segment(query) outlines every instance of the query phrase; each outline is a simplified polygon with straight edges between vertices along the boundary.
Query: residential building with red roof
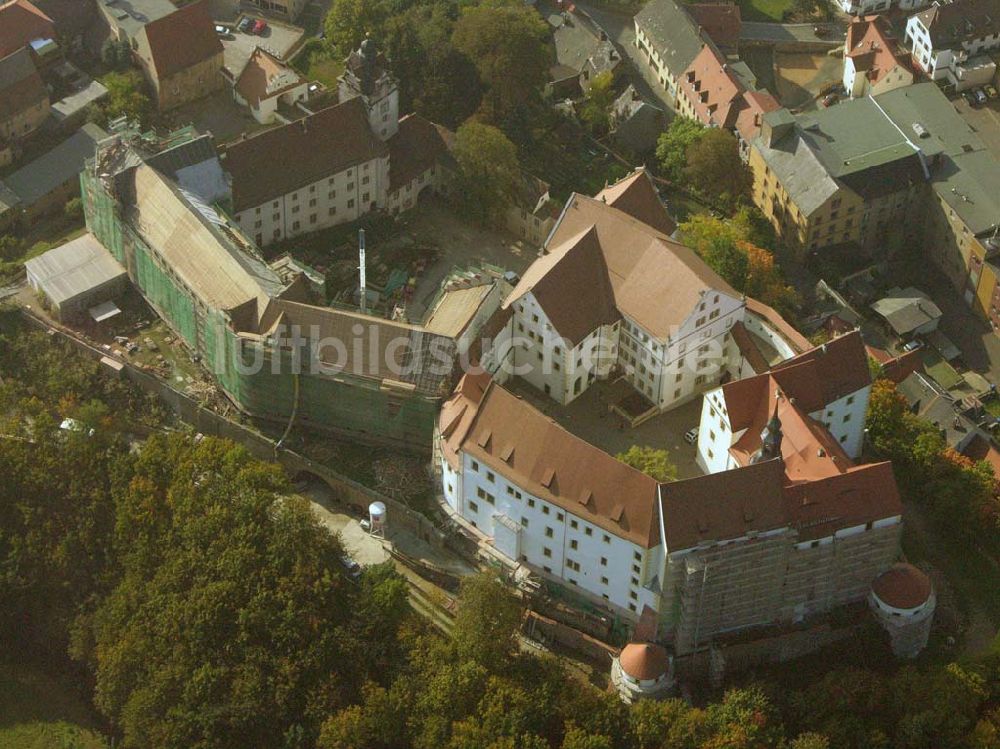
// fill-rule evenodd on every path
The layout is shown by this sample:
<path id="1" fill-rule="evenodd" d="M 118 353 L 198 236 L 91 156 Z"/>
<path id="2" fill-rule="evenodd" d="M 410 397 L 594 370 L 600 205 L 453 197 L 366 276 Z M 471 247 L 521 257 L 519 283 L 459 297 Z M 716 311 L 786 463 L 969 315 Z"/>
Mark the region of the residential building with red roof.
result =
<path id="1" fill-rule="evenodd" d="M 855 19 L 849 24 L 845 41 L 843 82 L 845 90 L 851 98 L 872 94 L 877 95 L 913 83 L 914 77 L 910 64 L 910 55 L 900 52 L 886 17 L 872 15 Z"/>
<path id="2" fill-rule="evenodd" d="M 55 40 L 56 31 L 52 20 L 29 0 L 8 0 L 0 3 L 0 58 L 5 57 L 34 42 L 41 40 Z"/>
<path id="3" fill-rule="evenodd" d="M 49 115 L 50 107 L 48 92 L 34 64 L 30 51 L 23 47 L 13 53 L 0 58 L 0 151 L 5 143 L 15 143 L 28 137 L 39 128 Z"/>
<path id="4" fill-rule="evenodd" d="M 165 111 L 202 98 L 220 89 L 225 83 L 222 73 L 223 65 L 223 48 L 204 0 L 200 0 L 143 25 L 134 36 L 135 56 L 151 87 L 159 110 Z"/>
<path id="5" fill-rule="evenodd" d="M 684 72 L 678 84 L 678 113 L 712 127 L 718 127 L 730 130 L 734 129 L 743 92 L 743 86 L 729 68 L 727 61 L 715 48 L 706 44 Z"/>
<path id="6" fill-rule="evenodd" d="M 256 47 L 233 83 L 234 99 L 240 104 L 249 108 L 254 119 L 261 124 L 274 123 L 279 105 L 291 107 L 298 101 L 306 100 L 308 92 L 308 82 L 299 75 L 295 70 L 262 47 Z"/>

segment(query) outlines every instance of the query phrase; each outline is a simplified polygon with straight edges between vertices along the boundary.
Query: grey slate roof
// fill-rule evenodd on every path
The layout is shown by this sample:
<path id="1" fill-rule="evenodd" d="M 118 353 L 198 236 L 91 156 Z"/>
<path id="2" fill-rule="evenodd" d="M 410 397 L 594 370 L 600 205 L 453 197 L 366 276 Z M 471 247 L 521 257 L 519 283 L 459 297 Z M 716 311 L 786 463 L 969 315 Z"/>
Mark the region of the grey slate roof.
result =
<path id="1" fill-rule="evenodd" d="M 934 320 L 941 318 L 942 312 L 932 300 L 924 293 L 913 287 L 891 290 L 886 296 L 872 304 L 871 307 L 877 314 L 885 319 L 897 334 L 905 335 Z"/>
<path id="2" fill-rule="evenodd" d="M 30 206 L 78 174 L 83 170 L 86 160 L 94 156 L 97 142 L 107 137 L 107 133 L 94 123 L 87 123 L 73 135 L 45 154 L 22 168 L 5 179 L 6 184 L 20 199 L 25 206 Z"/>
<path id="3" fill-rule="evenodd" d="M 699 31 L 698 26 L 678 2 L 674 0 L 651 0 L 635 17 L 635 22 L 644 32 L 663 60 L 666 66 L 676 78 L 690 65 L 705 43 L 710 43 Z"/>
<path id="4" fill-rule="evenodd" d="M 37 282 L 45 293 L 57 306 L 85 293 L 126 275 L 126 271 L 102 245 L 89 233 L 25 262 L 25 267 L 30 278 Z"/>
<path id="5" fill-rule="evenodd" d="M 839 189 L 839 185 L 831 175 L 827 168 L 810 146 L 797 132 L 793 132 L 772 147 L 767 146 L 761 137 L 755 138 L 755 143 L 770 168 L 801 212 L 807 216 L 820 207 Z"/>

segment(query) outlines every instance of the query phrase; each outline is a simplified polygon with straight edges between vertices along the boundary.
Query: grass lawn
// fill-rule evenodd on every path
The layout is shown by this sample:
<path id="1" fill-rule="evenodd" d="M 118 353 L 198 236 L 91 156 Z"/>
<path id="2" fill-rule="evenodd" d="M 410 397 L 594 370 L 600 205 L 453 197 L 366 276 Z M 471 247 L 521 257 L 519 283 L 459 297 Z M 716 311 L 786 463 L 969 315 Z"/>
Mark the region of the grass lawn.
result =
<path id="1" fill-rule="evenodd" d="M 925 371 L 943 388 L 947 390 L 957 385 L 962 382 L 961 376 L 934 350 L 925 346 L 923 357 Z"/>
<path id="2" fill-rule="evenodd" d="M 7 749 L 107 749 L 108 744 L 94 728 L 96 722 L 89 708 L 76 694 L 69 684 L 51 677 L 31 665 L 0 663 L 0 747 Z"/>
<path id="3" fill-rule="evenodd" d="M 344 62 L 332 56 L 323 43 L 318 40 L 314 40 L 305 44 L 292 62 L 293 67 L 310 81 L 318 81 L 331 90 L 336 91 L 338 87 L 337 77 L 344 71 Z"/>
<path id="4" fill-rule="evenodd" d="M 792 6 L 791 0 L 738 0 L 741 11 L 741 16 L 744 21 L 757 22 L 781 22 L 785 11 Z"/>

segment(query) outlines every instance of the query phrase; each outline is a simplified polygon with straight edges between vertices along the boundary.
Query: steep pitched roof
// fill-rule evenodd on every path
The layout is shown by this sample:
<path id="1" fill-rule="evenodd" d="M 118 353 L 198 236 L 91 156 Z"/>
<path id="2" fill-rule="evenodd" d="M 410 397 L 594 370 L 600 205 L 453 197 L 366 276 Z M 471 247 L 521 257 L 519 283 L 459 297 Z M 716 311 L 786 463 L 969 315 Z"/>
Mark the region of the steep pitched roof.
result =
<path id="1" fill-rule="evenodd" d="M 698 25 L 680 4 L 674 0 L 651 0 L 635 17 L 635 22 L 645 33 L 671 73 L 676 77 L 683 72 L 697 55 L 705 41 Z"/>
<path id="2" fill-rule="evenodd" d="M 612 323 L 621 318 L 615 307 L 614 295 L 609 279 L 596 228 L 590 226 L 551 250 L 548 254 L 537 260 L 528 268 L 513 291 L 503 303 L 507 308 L 530 291 L 542 307 L 556 331 L 575 345 L 599 326 Z"/>
<path id="3" fill-rule="evenodd" d="M 796 365 L 809 363 L 807 389 L 800 393 L 789 391 L 789 395 L 799 398 L 810 412 L 818 410 L 824 406 L 870 385 L 871 378 L 866 349 L 860 332 L 855 330 L 776 365 L 771 370 L 780 384 L 783 378 L 783 372 L 792 370 Z"/>
<path id="4" fill-rule="evenodd" d="M 31 108 L 48 98 L 48 92 L 34 64 L 30 53 L 27 48 L 22 47 L 17 51 L 0 59 L 0 122 Z"/>
<path id="5" fill-rule="evenodd" d="M 146 24 L 140 33 L 146 35 L 158 79 L 164 79 L 223 52 L 223 46 L 214 29 L 214 25 L 203 0 L 183 7 L 168 15 Z"/>
<path id="6" fill-rule="evenodd" d="M 912 74 L 909 62 L 909 56 L 897 54 L 896 44 L 887 21 L 881 16 L 874 15 L 856 19 L 849 24 L 845 44 L 846 56 L 853 58 L 856 70 L 861 71 L 872 84 L 878 83 L 884 76 L 895 68 L 900 67 Z"/>
<path id="7" fill-rule="evenodd" d="M 527 403 L 492 381 L 486 388 L 476 414 L 461 444 L 461 449 L 541 499 L 551 502 L 582 518 L 646 548 L 654 547 L 660 542 L 656 505 L 657 482 L 572 434 Z"/>
<path id="8" fill-rule="evenodd" d="M 915 15 L 928 31 L 933 49 L 945 49 L 958 46 L 963 42 L 1000 33 L 1000 0 L 956 0 L 952 2 L 937 4 Z"/>
<path id="9" fill-rule="evenodd" d="M 735 50 L 737 49 L 742 29 L 742 19 L 739 5 L 732 3 L 725 3 L 699 2 L 686 5 L 686 10 L 707 36 L 719 47 Z"/>
<path id="10" fill-rule="evenodd" d="M 751 142 L 759 133 L 764 113 L 779 109 L 781 105 L 776 98 L 766 91 L 745 91 L 742 97 L 736 119 L 735 128 L 745 143 Z"/>
<path id="11" fill-rule="evenodd" d="M 743 92 L 743 88 L 731 71 L 724 57 L 713 48 L 706 44 L 685 71 L 678 84 L 679 91 L 688 100 L 698 120 L 704 124 L 729 129 L 734 128 Z"/>
<path id="12" fill-rule="evenodd" d="M 0 4 L 0 57 L 5 57 L 22 48 L 37 39 L 54 39 L 56 34 L 52 20 L 28 0 L 10 0 Z"/>
<path id="13" fill-rule="evenodd" d="M 630 175 L 606 187 L 595 196 L 595 200 L 600 200 L 651 227 L 662 234 L 669 236 L 675 231 L 676 225 L 667 212 L 666 207 L 660 199 L 651 177 L 645 168 L 638 168 Z"/>
<path id="14" fill-rule="evenodd" d="M 233 211 L 239 212 L 274 199 L 354 165 L 385 155 L 389 147 L 372 133 L 364 103 L 359 96 L 341 104 L 322 110 L 299 121 L 265 131 L 247 139 L 230 144 L 226 150 L 223 165 L 233 178 Z"/>
<path id="15" fill-rule="evenodd" d="M 434 123 L 416 114 L 411 113 L 400 120 L 398 130 L 389 141 L 390 161 L 390 191 L 394 191 L 407 184 L 444 158 L 450 158 L 450 152 L 454 139 L 454 133 L 443 126 Z"/>
<path id="16" fill-rule="evenodd" d="M 596 230 L 596 235 L 618 312 L 630 318 L 660 340 L 666 340 L 674 329 L 688 318 L 704 293 L 713 290 L 739 298 L 739 294 L 701 260 L 693 250 L 675 242 L 646 224 L 599 200 L 573 194 L 547 244 L 547 248 L 558 248 L 571 239 L 578 238 L 592 228 Z M 576 291 L 567 290 L 562 293 L 572 298 L 572 304 L 582 306 Z M 550 262 L 544 256 L 538 260 L 540 273 L 545 273 Z"/>
<path id="17" fill-rule="evenodd" d="M 290 67 L 262 47 L 256 47 L 248 59 L 234 86 L 240 94 L 252 107 L 256 107 L 261 99 L 275 97 L 303 83 L 303 79 Z"/>

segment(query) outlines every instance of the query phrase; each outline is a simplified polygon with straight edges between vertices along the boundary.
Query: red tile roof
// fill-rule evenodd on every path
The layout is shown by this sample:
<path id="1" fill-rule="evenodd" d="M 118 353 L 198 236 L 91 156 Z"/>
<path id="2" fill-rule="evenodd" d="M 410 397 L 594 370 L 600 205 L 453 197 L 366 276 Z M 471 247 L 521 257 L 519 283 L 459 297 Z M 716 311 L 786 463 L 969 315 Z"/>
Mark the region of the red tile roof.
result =
<path id="1" fill-rule="evenodd" d="M 664 204 L 661 200 L 651 177 L 645 168 L 638 168 L 630 175 L 606 187 L 594 197 L 644 223 L 663 234 L 669 236 L 675 231 L 676 225 L 669 215 Z"/>
<path id="2" fill-rule="evenodd" d="M 876 596 L 890 606 L 901 609 L 911 609 L 916 608 L 927 602 L 933 590 L 930 578 L 922 571 L 909 563 L 898 563 L 878 577 L 872 584 L 872 589 Z"/>
<path id="3" fill-rule="evenodd" d="M 389 147 L 372 133 L 364 103 L 359 96 L 341 104 L 322 110 L 299 121 L 265 131 L 245 140 L 235 142 L 226 147 L 223 166 L 232 175 L 233 209 L 236 213 L 260 205 L 363 162 L 387 155 Z"/>
<path id="4" fill-rule="evenodd" d="M 425 172 L 449 154 L 454 140 L 454 133 L 444 127 L 431 122 L 416 114 L 410 114 L 400 119 L 398 132 L 389 140 L 390 158 L 390 191 L 398 190 Z"/>
<path id="5" fill-rule="evenodd" d="M 742 29 L 742 20 L 739 6 L 733 3 L 693 3 L 684 6 L 688 13 L 701 28 L 717 46 L 737 50 Z"/>
<path id="6" fill-rule="evenodd" d="M 781 333 L 783 339 L 800 352 L 806 351 L 812 348 L 812 343 L 791 325 L 773 308 L 751 297 L 746 297 L 747 310 L 758 317 L 762 318 Z"/>
<path id="7" fill-rule="evenodd" d="M 303 83 L 303 79 L 290 67 L 269 52 L 260 47 L 256 47 L 248 59 L 236 82 L 235 88 L 251 107 L 256 108 L 261 99 L 275 97 Z M 283 86 L 276 87 L 276 80 L 280 76 L 291 76 Z"/>
<path id="8" fill-rule="evenodd" d="M 6 120 L 31 108 L 48 99 L 48 92 L 34 65 L 31 54 L 27 48 L 22 47 L 14 53 L 0 59 L 0 121 Z"/>
<path id="9" fill-rule="evenodd" d="M 774 366 L 772 372 L 780 383 L 783 377 L 782 371 L 808 361 L 812 366 L 809 376 L 812 381 L 798 393 L 789 391 L 790 395 L 799 398 L 810 412 L 818 410 L 823 406 L 857 391 L 871 384 L 871 374 L 868 364 L 867 352 L 860 332 L 855 330 Z"/>
<path id="10" fill-rule="evenodd" d="M 782 107 L 776 98 L 766 91 L 744 91 L 740 104 L 735 125 L 736 130 L 745 143 L 750 143 L 759 132 L 764 114 Z"/>
<path id="11" fill-rule="evenodd" d="M 712 125 L 728 129 L 734 128 L 744 89 L 729 69 L 725 59 L 710 45 L 706 44 L 678 80 L 678 93 L 688 101 L 694 111 L 696 118 L 705 125 Z"/>
<path id="12" fill-rule="evenodd" d="M 659 523 L 656 509 L 657 481 L 567 431 L 525 401 L 506 390 L 494 381 L 487 386 L 460 446 L 462 450 L 532 494 L 647 549 L 659 543 Z"/>
<path id="13" fill-rule="evenodd" d="M 5 57 L 27 45 L 33 40 L 43 38 L 54 39 L 56 35 L 52 20 L 28 0 L 10 0 L 0 5 L 0 58 Z"/>
<path id="14" fill-rule="evenodd" d="M 140 33 L 144 33 L 148 42 L 157 77 L 162 80 L 223 52 L 223 46 L 214 29 L 214 25 L 203 0 L 183 7 L 172 13 L 145 25 Z"/>
<path id="15" fill-rule="evenodd" d="M 873 15 L 853 20 L 848 27 L 845 43 L 845 54 L 853 59 L 856 71 L 863 72 L 872 85 L 876 83 L 897 66 L 904 68 L 908 72 L 912 72 L 909 62 L 909 56 L 897 53 L 897 46 L 888 23 L 882 16 Z"/>

